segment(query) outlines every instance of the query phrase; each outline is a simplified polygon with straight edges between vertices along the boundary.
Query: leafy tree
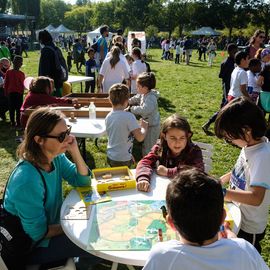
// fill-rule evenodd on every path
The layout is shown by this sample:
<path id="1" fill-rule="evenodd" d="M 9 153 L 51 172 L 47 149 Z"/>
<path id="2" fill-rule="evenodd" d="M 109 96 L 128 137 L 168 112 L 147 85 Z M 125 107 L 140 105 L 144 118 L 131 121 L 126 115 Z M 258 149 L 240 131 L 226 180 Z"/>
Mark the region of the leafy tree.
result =
<path id="1" fill-rule="evenodd" d="M 52 24 L 56 26 L 60 25 L 64 20 L 64 15 L 67 11 L 71 10 L 71 6 L 66 4 L 64 1 L 60 0 L 41 0 L 41 5 L 39 21 L 39 28 L 41 28 L 45 27 L 49 24 Z"/>
<path id="2" fill-rule="evenodd" d="M 157 36 L 158 32 L 159 31 L 157 27 L 153 25 L 150 25 L 146 27 L 145 30 L 146 36 L 149 38 L 153 36 Z"/>
<path id="3" fill-rule="evenodd" d="M 12 0 L 11 2 L 11 6 L 13 13 L 27 15 L 38 17 L 40 13 L 40 0 L 32 0 L 30 5 L 28 0 Z"/>
<path id="4" fill-rule="evenodd" d="M 71 10 L 66 12 L 64 21 L 67 26 L 68 24 L 68 27 L 74 30 L 76 30 L 80 32 L 85 31 L 90 28 L 90 23 L 89 18 L 91 18 L 93 13 L 91 7 L 89 6 L 76 6 Z"/>
<path id="5" fill-rule="evenodd" d="M 6 11 L 8 3 L 8 0 L 0 0 L 0 12 L 3 13 Z"/>
<path id="6" fill-rule="evenodd" d="M 252 23 L 253 23 L 259 26 L 263 27 L 264 30 L 266 34 L 267 37 L 269 32 L 270 26 L 270 4 L 262 0 L 258 1 L 256 2 L 258 3 L 254 3 L 254 7 L 252 11 L 252 15 L 251 19 Z"/>

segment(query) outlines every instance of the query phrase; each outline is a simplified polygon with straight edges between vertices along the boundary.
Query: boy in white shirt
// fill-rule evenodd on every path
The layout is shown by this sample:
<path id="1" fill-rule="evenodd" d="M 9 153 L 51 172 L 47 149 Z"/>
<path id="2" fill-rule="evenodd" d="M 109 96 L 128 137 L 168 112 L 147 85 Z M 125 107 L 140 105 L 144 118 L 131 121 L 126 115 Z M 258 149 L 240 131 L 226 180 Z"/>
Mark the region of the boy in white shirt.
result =
<path id="1" fill-rule="evenodd" d="M 249 243 L 243 239 L 233 238 L 235 239 L 222 238 L 218 234 L 219 228 L 223 223 L 226 216 L 226 212 L 223 208 L 224 201 L 222 188 L 219 182 L 205 173 L 195 168 L 182 171 L 168 186 L 166 196 L 166 202 L 168 209 L 168 213 L 167 220 L 173 229 L 177 230 L 180 235 L 180 241 L 174 240 L 159 243 L 152 248 L 150 255 L 143 270 L 207 270 L 211 269 L 228 270 L 232 269 L 243 270 L 266 270 L 268 267 L 254 247 Z"/>
<path id="2" fill-rule="evenodd" d="M 249 57 L 247 53 L 242 51 L 235 53 L 235 62 L 237 66 L 236 66 L 231 75 L 231 79 L 230 88 L 227 99 L 228 101 L 229 102 L 235 98 L 242 96 L 250 97 L 249 96 L 247 90 L 248 81 L 247 72 L 244 70 L 248 68 L 249 62 Z"/>
<path id="3" fill-rule="evenodd" d="M 109 90 L 109 98 L 112 105 L 113 110 L 106 116 L 105 120 L 106 130 L 108 135 L 107 154 L 107 161 L 111 167 L 122 166 L 126 166 L 130 167 L 133 163 L 132 154 L 133 141 L 134 137 L 138 141 L 140 142 L 144 140 L 148 127 L 148 122 L 141 120 L 141 128 L 139 125 L 135 117 L 132 113 L 125 111 L 125 109 L 128 105 L 129 97 L 129 90 L 127 86 L 123 84 L 113 84 Z"/>
<path id="4" fill-rule="evenodd" d="M 248 92 L 253 102 L 257 102 L 259 94 L 260 93 L 262 89 L 261 88 L 258 84 L 257 82 L 258 80 L 258 75 L 261 70 L 261 62 L 259 59 L 253 58 L 254 59 L 250 59 L 249 66 L 249 70 L 247 71 L 248 81 Z"/>

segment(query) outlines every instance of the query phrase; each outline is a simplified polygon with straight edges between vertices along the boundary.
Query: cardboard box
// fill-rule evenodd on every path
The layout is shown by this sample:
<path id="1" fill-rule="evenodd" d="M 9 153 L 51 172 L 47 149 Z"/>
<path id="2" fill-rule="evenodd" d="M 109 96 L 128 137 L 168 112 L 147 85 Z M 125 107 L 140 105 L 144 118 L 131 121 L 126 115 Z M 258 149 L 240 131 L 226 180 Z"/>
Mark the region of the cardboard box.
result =
<path id="1" fill-rule="evenodd" d="M 95 182 L 96 188 L 98 192 L 107 191 L 119 190 L 126 189 L 131 189 L 136 188 L 136 182 L 135 177 L 127 166 L 122 166 L 120 167 L 104 168 L 100 169 L 96 169 L 92 170 L 93 176 Z"/>
<path id="2" fill-rule="evenodd" d="M 112 107 L 110 101 L 109 103 L 108 94 L 103 94 L 85 93 L 72 93 L 70 94 L 65 96 L 65 98 L 71 99 L 75 98 L 79 101 L 77 102 L 83 106 L 88 105 L 89 107 L 90 102 L 94 102 L 95 106 L 98 107 Z"/>
<path id="3" fill-rule="evenodd" d="M 53 107 L 54 106 L 50 107 L 55 110 L 60 110 L 66 117 L 70 117 L 72 111 L 74 113 L 74 117 L 89 117 L 89 111 L 88 107 L 82 107 L 78 109 L 76 109 L 72 106 L 59 106 Z M 96 117 L 99 118 L 105 118 L 110 111 L 111 113 L 112 108 L 108 107 L 96 107 Z M 29 116 L 31 113 L 35 111 L 35 110 L 40 107 L 30 107 L 24 111 L 24 114 Z"/>

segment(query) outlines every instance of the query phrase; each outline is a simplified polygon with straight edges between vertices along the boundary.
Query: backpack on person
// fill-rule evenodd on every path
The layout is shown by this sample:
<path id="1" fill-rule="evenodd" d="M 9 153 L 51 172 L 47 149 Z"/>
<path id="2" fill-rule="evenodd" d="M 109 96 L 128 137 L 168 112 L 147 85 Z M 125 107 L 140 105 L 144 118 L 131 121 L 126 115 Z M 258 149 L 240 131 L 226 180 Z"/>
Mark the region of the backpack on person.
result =
<path id="1" fill-rule="evenodd" d="M 53 50 L 53 51 L 55 55 L 55 59 L 56 69 L 59 71 L 60 75 L 60 79 L 63 83 L 64 82 L 68 80 L 68 68 L 64 57 L 61 51 L 58 47 L 55 47 L 55 48 L 51 46 L 45 46 L 45 48 L 49 48 L 49 49 Z"/>

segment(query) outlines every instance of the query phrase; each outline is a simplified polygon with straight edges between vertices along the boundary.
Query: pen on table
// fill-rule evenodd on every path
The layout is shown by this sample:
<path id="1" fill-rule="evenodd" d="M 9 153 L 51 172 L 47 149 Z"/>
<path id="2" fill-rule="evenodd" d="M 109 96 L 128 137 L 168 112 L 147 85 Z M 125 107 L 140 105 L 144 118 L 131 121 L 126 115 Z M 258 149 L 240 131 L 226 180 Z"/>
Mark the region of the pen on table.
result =
<path id="1" fill-rule="evenodd" d="M 163 207 L 162 205 L 160 209 L 162 210 L 163 219 L 164 217 L 165 221 L 168 213 L 166 208 L 163 204 Z"/>

